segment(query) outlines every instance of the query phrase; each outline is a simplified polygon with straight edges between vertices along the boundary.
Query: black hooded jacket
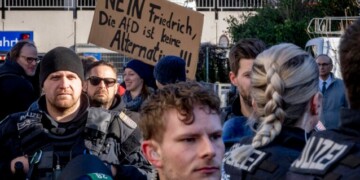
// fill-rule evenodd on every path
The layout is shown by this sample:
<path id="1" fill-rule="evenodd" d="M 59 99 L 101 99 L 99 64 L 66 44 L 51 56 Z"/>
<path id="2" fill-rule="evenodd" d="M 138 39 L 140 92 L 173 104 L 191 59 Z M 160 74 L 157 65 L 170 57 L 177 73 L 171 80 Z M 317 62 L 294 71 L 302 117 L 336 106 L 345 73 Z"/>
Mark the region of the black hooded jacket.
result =
<path id="1" fill-rule="evenodd" d="M 7 59 L 4 64 L 0 65 L 0 121 L 8 115 L 12 113 L 28 110 L 26 109 L 39 97 L 38 88 L 34 87 L 32 83 L 34 78 L 27 76 L 22 68 L 17 62 Z"/>

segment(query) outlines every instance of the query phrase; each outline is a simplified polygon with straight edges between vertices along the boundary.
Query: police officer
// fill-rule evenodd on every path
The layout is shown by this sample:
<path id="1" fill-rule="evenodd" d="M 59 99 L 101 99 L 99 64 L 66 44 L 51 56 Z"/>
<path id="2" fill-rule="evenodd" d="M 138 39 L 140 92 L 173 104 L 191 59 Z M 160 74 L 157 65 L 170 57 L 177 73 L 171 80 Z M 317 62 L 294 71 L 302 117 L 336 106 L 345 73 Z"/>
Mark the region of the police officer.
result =
<path id="1" fill-rule="evenodd" d="M 140 118 L 138 112 L 128 110 L 121 106 L 121 97 L 118 93 L 118 88 L 119 84 L 117 82 L 117 70 L 115 66 L 111 63 L 101 60 L 100 61 L 96 61 L 89 64 L 85 70 L 86 71 L 85 75 L 86 79 L 84 85 L 84 91 L 88 95 L 90 102 L 90 107 L 101 107 L 113 111 L 114 113 L 118 113 L 121 118 L 125 121 L 134 121 L 138 123 Z M 140 129 L 136 128 L 134 135 L 140 140 L 142 139 Z M 136 126 L 136 124 L 133 125 Z"/>
<path id="2" fill-rule="evenodd" d="M 350 109 L 342 109 L 341 111 L 340 126 L 335 129 L 319 132 L 309 139 L 301 155 L 291 166 L 291 171 L 288 177 L 290 179 L 297 179 L 307 177 L 314 179 L 359 179 L 360 177 L 360 123 L 360 81 L 356 78 L 360 77 L 360 63 L 359 59 L 360 37 L 360 20 L 358 19 L 347 29 L 342 37 L 339 48 L 340 58 L 340 63 L 341 71 L 348 99 L 350 105 Z"/>
<path id="3" fill-rule="evenodd" d="M 311 131 L 319 120 L 318 115 L 321 104 L 321 95 L 318 91 L 318 68 L 313 58 L 299 47 L 292 44 L 285 43 L 273 46 L 269 49 L 262 52 L 256 58 L 252 70 L 251 83 L 254 113 L 249 120 L 254 121 L 258 124 L 255 135 L 252 137 L 242 139 L 240 143 L 236 143 L 225 155 L 223 162 L 223 179 L 283 179 L 293 160 L 297 158 L 305 144 L 307 133 Z"/>
<path id="4" fill-rule="evenodd" d="M 3 179 L 9 179 L 15 174 L 23 174 L 30 179 L 46 179 L 57 178 L 63 168 L 74 158 L 79 155 L 86 154 L 91 154 L 96 156 L 102 160 L 116 178 L 127 179 L 138 179 L 145 178 L 150 170 L 150 165 L 144 158 L 139 150 L 140 143 L 132 134 L 136 126 L 134 126 L 135 122 L 121 119 L 118 115 L 99 108 L 89 108 L 89 102 L 87 96 L 82 93 L 82 84 L 84 77 L 84 73 L 82 64 L 79 58 L 72 50 L 62 47 L 57 47 L 48 52 L 44 57 L 40 64 L 40 83 L 44 94 L 25 112 L 16 113 L 9 116 L 0 124 L 0 147 L 1 151 L 0 162 L 0 173 Z"/>

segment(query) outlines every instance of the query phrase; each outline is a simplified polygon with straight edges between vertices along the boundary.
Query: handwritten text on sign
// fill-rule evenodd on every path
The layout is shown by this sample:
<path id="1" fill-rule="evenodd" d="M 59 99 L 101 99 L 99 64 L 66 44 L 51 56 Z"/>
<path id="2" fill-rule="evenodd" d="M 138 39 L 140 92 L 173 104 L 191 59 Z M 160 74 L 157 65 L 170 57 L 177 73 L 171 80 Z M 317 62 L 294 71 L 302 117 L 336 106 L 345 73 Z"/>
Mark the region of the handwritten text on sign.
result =
<path id="1" fill-rule="evenodd" d="M 203 15 L 199 13 L 164 0 L 125 0 L 102 0 L 97 2 L 96 8 L 89 38 L 89 42 L 105 48 L 113 50 L 133 58 L 141 60 L 149 64 L 155 64 L 163 55 L 174 55 L 182 57 L 186 61 L 187 67 L 187 75 L 190 79 L 194 79 L 197 65 L 203 22 Z"/>

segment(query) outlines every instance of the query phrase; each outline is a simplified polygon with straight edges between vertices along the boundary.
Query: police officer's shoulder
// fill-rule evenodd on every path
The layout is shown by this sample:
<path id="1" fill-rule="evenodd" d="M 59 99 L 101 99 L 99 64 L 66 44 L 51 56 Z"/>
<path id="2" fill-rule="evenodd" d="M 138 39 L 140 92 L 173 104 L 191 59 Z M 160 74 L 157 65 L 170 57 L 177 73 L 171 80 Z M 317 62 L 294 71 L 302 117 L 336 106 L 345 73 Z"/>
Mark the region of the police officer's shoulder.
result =
<path id="1" fill-rule="evenodd" d="M 89 107 L 88 109 L 88 113 L 86 127 L 89 128 L 93 129 L 98 130 L 106 134 L 108 134 L 107 133 L 109 126 L 114 120 L 113 116 L 111 112 L 102 108 L 94 107 Z"/>
<path id="2" fill-rule="evenodd" d="M 26 113 L 24 112 L 17 112 L 19 113 L 14 113 L 7 116 L 3 119 L 0 122 L 0 136 L 3 137 L 7 135 L 8 135 L 12 134 L 17 133 L 18 129 L 18 124 L 25 120 L 23 119 L 25 118 L 20 118 L 23 117 Z"/>
<path id="3" fill-rule="evenodd" d="M 224 158 L 224 163 L 230 166 L 233 166 L 239 169 L 251 172 L 253 172 L 256 167 L 261 164 L 261 163 L 268 155 L 269 154 L 264 151 L 256 149 L 245 159 L 247 160 L 243 160 L 237 159 L 241 157 L 240 154 L 245 152 L 243 152 L 243 150 L 245 146 L 249 146 L 252 142 L 253 136 L 245 136 L 237 143 L 234 144 L 225 155 Z M 243 163 L 238 163 L 240 161 Z"/>
<path id="4" fill-rule="evenodd" d="M 360 165 L 360 156 L 358 155 L 356 156 L 352 155 L 356 146 L 354 141 L 345 140 L 345 138 L 339 138 L 339 134 L 335 131 L 323 131 L 314 134 L 308 141 L 301 154 L 292 164 L 290 168 L 291 172 L 303 174 L 310 174 L 314 176 L 324 177 L 331 172 L 334 168 L 334 166 L 339 166 L 340 164 L 348 166 L 356 166 Z"/>

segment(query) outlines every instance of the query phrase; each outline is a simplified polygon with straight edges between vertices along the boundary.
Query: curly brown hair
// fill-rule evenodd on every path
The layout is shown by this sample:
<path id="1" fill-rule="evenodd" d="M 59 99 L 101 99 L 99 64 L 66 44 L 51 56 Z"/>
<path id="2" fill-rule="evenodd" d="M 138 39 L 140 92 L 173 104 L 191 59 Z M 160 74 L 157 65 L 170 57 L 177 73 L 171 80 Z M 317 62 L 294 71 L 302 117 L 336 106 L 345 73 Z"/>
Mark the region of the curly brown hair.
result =
<path id="1" fill-rule="evenodd" d="M 146 100 L 143 104 L 140 113 L 140 127 L 142 131 L 144 140 L 154 139 L 160 143 L 162 142 L 163 136 L 165 129 L 166 123 L 166 119 L 164 119 L 164 114 L 167 110 L 172 109 L 176 109 L 180 115 L 184 117 L 183 119 L 179 119 L 185 124 L 191 124 L 194 122 L 194 118 L 193 109 L 195 105 L 201 105 L 206 106 L 205 110 L 210 114 L 220 114 L 220 100 L 218 96 L 214 92 L 214 91 L 197 82 L 193 81 L 189 81 L 187 82 L 181 82 L 173 84 L 166 85 L 163 89 L 159 89 Z"/>

